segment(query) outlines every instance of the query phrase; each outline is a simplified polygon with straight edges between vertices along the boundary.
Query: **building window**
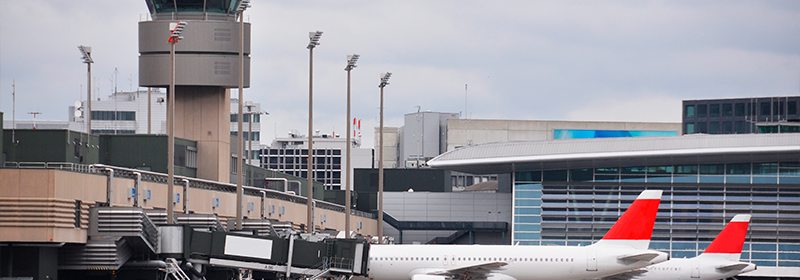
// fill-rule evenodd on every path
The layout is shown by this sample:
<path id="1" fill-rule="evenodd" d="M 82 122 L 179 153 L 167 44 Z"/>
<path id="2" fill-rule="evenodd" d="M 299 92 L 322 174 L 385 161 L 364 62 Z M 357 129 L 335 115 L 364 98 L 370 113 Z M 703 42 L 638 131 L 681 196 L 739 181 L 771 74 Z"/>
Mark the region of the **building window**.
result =
<path id="1" fill-rule="evenodd" d="M 92 120 L 112 120 L 135 121 L 135 111 L 92 111 L 91 116 Z"/>
<path id="2" fill-rule="evenodd" d="M 732 122 L 728 121 L 726 121 L 722 123 L 722 133 L 725 134 L 732 134 Z"/>
<path id="3" fill-rule="evenodd" d="M 760 105 L 760 116 L 770 116 L 771 114 L 770 106 L 770 102 L 761 102 Z"/>
<path id="4" fill-rule="evenodd" d="M 709 125 L 709 129 L 708 133 L 713 134 L 719 134 L 720 132 L 720 123 L 718 122 L 710 122 Z"/>
<path id="5" fill-rule="evenodd" d="M 793 101 L 789 101 L 787 104 L 787 114 L 790 115 L 797 115 L 798 113 L 798 111 L 797 102 Z"/>
<path id="6" fill-rule="evenodd" d="M 230 121 L 233 122 L 237 122 L 238 124 L 238 114 L 231 114 L 230 117 Z"/>
<path id="7" fill-rule="evenodd" d="M 732 104 L 723 104 L 722 107 L 722 116 L 725 117 L 729 117 L 733 115 Z"/>
<path id="8" fill-rule="evenodd" d="M 711 104 L 709 108 L 709 117 L 715 118 L 716 117 L 720 117 L 720 104 Z"/>
<path id="9" fill-rule="evenodd" d="M 744 133 L 746 132 L 745 123 L 744 121 L 736 121 L 735 124 L 735 133 Z"/>
<path id="10" fill-rule="evenodd" d="M 684 113 L 685 118 L 694 118 L 695 116 L 695 107 L 692 105 L 688 105 L 686 106 L 685 107 L 685 115 Z"/>
<path id="11" fill-rule="evenodd" d="M 685 129 L 684 134 L 692 134 L 696 132 L 695 129 L 695 124 L 693 123 L 688 123 L 686 124 L 685 125 Z"/>
<path id="12" fill-rule="evenodd" d="M 701 123 L 697 123 L 697 133 L 708 133 L 707 127 L 707 123 L 705 122 L 699 122 Z"/>
<path id="13" fill-rule="evenodd" d="M 703 104 L 701 105 L 697 105 L 697 117 L 702 118 L 707 117 L 707 105 Z"/>
<path id="14" fill-rule="evenodd" d="M 190 146 L 186 146 L 186 167 L 193 168 L 197 168 L 197 148 L 195 147 Z"/>
<path id="15" fill-rule="evenodd" d="M 745 115 L 745 104 L 743 103 L 738 103 L 736 104 L 735 105 L 735 116 L 740 117 Z"/>

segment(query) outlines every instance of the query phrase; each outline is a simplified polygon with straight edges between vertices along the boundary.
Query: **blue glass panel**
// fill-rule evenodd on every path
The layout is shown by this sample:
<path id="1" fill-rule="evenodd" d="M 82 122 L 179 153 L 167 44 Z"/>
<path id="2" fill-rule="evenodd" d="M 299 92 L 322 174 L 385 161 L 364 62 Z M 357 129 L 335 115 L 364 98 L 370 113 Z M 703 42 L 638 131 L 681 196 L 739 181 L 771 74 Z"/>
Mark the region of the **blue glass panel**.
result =
<path id="1" fill-rule="evenodd" d="M 541 213 L 541 208 L 516 208 L 515 210 L 515 214 L 525 214 L 540 215 Z"/>
<path id="2" fill-rule="evenodd" d="M 758 266 L 775 266 L 776 262 L 774 261 L 751 261 Z"/>
<path id="3" fill-rule="evenodd" d="M 623 175 L 620 180 L 622 181 L 620 182 L 645 182 L 645 176 L 643 175 Z"/>
<path id="4" fill-rule="evenodd" d="M 664 182 L 668 183 L 672 181 L 672 178 L 668 176 L 648 176 L 647 181 L 648 182 Z"/>
<path id="5" fill-rule="evenodd" d="M 681 175 L 675 174 L 673 180 L 673 182 L 678 183 L 697 183 L 698 179 L 697 175 Z"/>
<path id="6" fill-rule="evenodd" d="M 780 184 L 800 184 L 800 177 L 795 177 L 781 176 L 780 179 Z"/>
<path id="7" fill-rule="evenodd" d="M 515 187 L 516 190 L 541 190 L 542 188 L 542 184 L 516 184 Z"/>
<path id="8" fill-rule="evenodd" d="M 779 266 L 784 267 L 800 267 L 800 262 L 788 261 L 780 261 L 779 264 Z"/>
<path id="9" fill-rule="evenodd" d="M 779 251 L 800 251 L 800 244 L 779 244 Z"/>
<path id="10" fill-rule="evenodd" d="M 782 260 L 800 260 L 800 253 L 779 253 L 779 259 Z"/>
<path id="11" fill-rule="evenodd" d="M 541 231 L 541 225 L 520 224 L 519 224 L 515 224 L 514 227 L 515 232 L 522 231 Z"/>
<path id="12" fill-rule="evenodd" d="M 670 247 L 670 243 L 668 242 L 651 242 L 650 244 L 650 248 L 657 250 L 668 250 Z"/>
<path id="13" fill-rule="evenodd" d="M 517 239 L 540 239 L 540 234 L 538 233 L 514 233 L 514 238 Z"/>
<path id="14" fill-rule="evenodd" d="M 537 199 L 516 199 L 515 201 L 515 205 L 518 206 L 541 206 L 542 202 L 541 200 Z"/>
<path id="15" fill-rule="evenodd" d="M 528 223 L 533 224 L 542 222 L 541 221 L 541 217 L 537 216 L 515 216 L 514 218 L 514 222 L 518 224 L 521 223 Z"/>
<path id="16" fill-rule="evenodd" d="M 672 251 L 672 253 L 670 254 L 672 258 L 691 258 L 696 256 L 697 255 L 695 251 Z"/>
<path id="17" fill-rule="evenodd" d="M 724 178 L 723 176 L 709 175 L 701 175 L 700 178 L 700 183 L 722 183 L 724 182 Z"/>
<path id="18" fill-rule="evenodd" d="M 772 260 L 776 259 L 776 254 L 774 253 L 755 252 L 754 252 L 752 252 L 751 255 L 752 259 L 761 259 Z"/>
<path id="19" fill-rule="evenodd" d="M 692 249 L 692 250 L 696 249 L 696 243 L 691 243 L 677 242 L 673 242 L 672 245 L 673 250 L 678 249 Z"/>
<path id="20" fill-rule="evenodd" d="M 565 243 L 565 241 L 553 241 L 547 240 L 549 241 L 543 241 L 542 240 L 541 245 L 564 245 Z"/>
<path id="21" fill-rule="evenodd" d="M 752 244 L 751 250 L 754 251 L 775 251 L 776 249 L 776 244 Z"/>
<path id="22" fill-rule="evenodd" d="M 753 179 L 752 178 L 754 184 L 777 184 L 778 179 L 777 176 L 762 177 L 760 176 L 754 176 Z"/>
<path id="23" fill-rule="evenodd" d="M 749 252 L 742 252 L 741 257 L 740 257 L 742 260 L 749 259 Z"/>
<path id="24" fill-rule="evenodd" d="M 538 241 L 518 241 L 519 245 L 537 246 L 541 245 L 540 244 L 540 242 Z M 515 244 L 517 243 L 515 240 Z"/>
<path id="25" fill-rule="evenodd" d="M 750 176 L 748 175 L 741 176 L 739 175 L 727 175 L 726 178 L 726 183 L 750 183 Z"/>
<path id="26" fill-rule="evenodd" d="M 542 194 L 542 192 L 540 191 L 521 191 L 517 190 L 516 192 L 515 190 L 515 198 L 541 198 Z"/>

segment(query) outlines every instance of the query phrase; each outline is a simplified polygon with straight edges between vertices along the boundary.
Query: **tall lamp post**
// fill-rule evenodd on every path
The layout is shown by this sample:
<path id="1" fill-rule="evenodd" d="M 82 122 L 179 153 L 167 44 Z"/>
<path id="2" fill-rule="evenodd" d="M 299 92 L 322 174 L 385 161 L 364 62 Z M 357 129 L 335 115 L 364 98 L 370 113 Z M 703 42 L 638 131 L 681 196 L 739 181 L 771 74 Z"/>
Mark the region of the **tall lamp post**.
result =
<path id="1" fill-rule="evenodd" d="M 247 115 L 249 116 L 248 121 L 249 126 L 248 133 L 248 149 L 246 159 L 248 159 L 248 164 L 252 157 L 252 142 L 255 140 L 252 133 L 252 124 L 254 121 L 254 115 L 269 115 L 269 113 L 265 111 L 261 111 L 253 112 L 251 108 L 256 106 L 252 104 L 253 103 L 248 101 L 245 105 L 247 108 Z"/>
<path id="2" fill-rule="evenodd" d="M 176 23 L 170 23 L 170 28 L 172 31 L 168 40 L 170 44 L 170 63 L 171 73 L 169 90 L 167 94 L 168 102 L 167 118 L 168 142 L 168 181 L 167 214 L 167 224 L 174 224 L 174 151 L 174 126 L 175 102 L 176 98 L 175 89 L 175 44 L 184 37 L 180 36 L 188 23 L 184 21 L 179 21 Z"/>
<path id="3" fill-rule="evenodd" d="M 91 57 L 91 47 L 87 46 L 80 45 L 78 48 L 82 55 L 83 63 L 87 63 L 87 102 L 86 109 L 84 113 L 84 117 L 86 122 L 87 128 L 86 134 L 91 135 L 91 63 L 93 63 L 93 59 Z"/>
<path id="4" fill-rule="evenodd" d="M 244 25 L 243 20 L 244 10 L 250 6 L 249 4 L 250 0 L 241 0 L 236 10 L 239 16 L 240 24 L 240 35 L 239 69 L 238 106 L 238 139 L 237 152 L 240 156 L 237 161 L 237 177 L 236 214 L 236 224 L 235 228 L 240 231 L 243 227 L 243 189 L 242 185 L 244 178 L 244 173 L 243 164 L 244 156 L 243 152 L 244 148 L 243 135 L 242 129 L 243 123 L 243 91 L 244 69 L 244 58 L 243 54 L 244 46 Z"/>
<path id="5" fill-rule="evenodd" d="M 385 86 L 389 84 L 388 81 L 392 74 L 388 72 L 384 73 L 381 73 L 381 81 L 379 85 L 380 91 L 380 111 L 379 144 L 379 178 L 378 187 L 379 185 L 378 194 L 378 240 L 379 244 L 383 244 L 383 233 L 382 229 L 383 225 L 383 193 L 384 181 L 383 162 L 384 158 L 383 147 L 384 112 L 384 96 L 383 92 Z"/>
<path id="6" fill-rule="evenodd" d="M 345 200 L 346 209 L 345 222 L 345 231 L 348 239 L 350 236 L 351 204 L 351 195 L 350 191 L 351 185 L 351 148 L 352 144 L 351 139 L 351 110 L 350 77 L 351 70 L 356 67 L 356 63 L 360 56 L 359 54 L 347 55 L 347 61 L 348 63 L 345 69 L 347 72 L 347 130 L 346 161 L 346 167 Z"/>
<path id="7" fill-rule="evenodd" d="M 307 190 L 307 226 L 306 233 L 314 233 L 314 224 L 313 181 L 313 51 L 316 46 L 320 44 L 319 42 L 320 38 L 323 33 L 322 31 L 317 31 L 315 32 L 309 32 L 309 37 L 310 41 L 307 47 L 310 51 L 309 64 L 309 115 L 308 138 L 308 144 L 307 177 L 308 181 Z"/>

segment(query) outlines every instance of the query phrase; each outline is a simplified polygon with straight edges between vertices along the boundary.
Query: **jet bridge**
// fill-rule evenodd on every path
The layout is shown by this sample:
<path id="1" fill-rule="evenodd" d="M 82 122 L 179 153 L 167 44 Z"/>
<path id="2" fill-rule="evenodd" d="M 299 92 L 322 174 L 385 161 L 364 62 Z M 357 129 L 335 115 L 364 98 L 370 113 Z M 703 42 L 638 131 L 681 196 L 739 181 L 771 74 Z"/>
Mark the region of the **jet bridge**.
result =
<path id="1" fill-rule="evenodd" d="M 161 210 L 146 210 L 136 207 L 94 207 L 90 209 L 89 240 L 86 244 L 70 244 L 60 251 L 59 269 L 73 271 L 64 275 L 66 279 L 85 277 L 87 271 L 111 273 L 118 279 L 139 279 L 163 277 L 164 272 L 176 279 L 230 279 L 230 275 L 246 271 L 250 277 L 270 279 L 289 279 L 348 278 L 367 273 L 369 242 L 366 238 L 336 239 L 324 234 L 297 234 L 289 227 L 273 227 L 271 223 L 281 223 L 265 219 L 243 220 L 243 231 L 228 231 L 215 215 L 176 214 L 174 224 L 167 224 L 165 212 Z"/>

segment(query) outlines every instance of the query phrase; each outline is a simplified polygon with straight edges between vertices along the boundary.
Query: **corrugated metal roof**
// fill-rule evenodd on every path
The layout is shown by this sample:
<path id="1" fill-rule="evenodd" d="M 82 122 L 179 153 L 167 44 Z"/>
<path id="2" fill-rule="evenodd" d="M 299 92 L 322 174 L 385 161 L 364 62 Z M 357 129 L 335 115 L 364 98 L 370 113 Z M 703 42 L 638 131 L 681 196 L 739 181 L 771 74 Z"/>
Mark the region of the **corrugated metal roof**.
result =
<path id="1" fill-rule="evenodd" d="M 712 154 L 800 151 L 800 134 L 784 133 L 786 134 L 755 134 L 713 135 L 697 134 L 677 136 L 585 139 L 498 142 L 460 148 L 446 152 L 429 161 L 427 165 L 437 168 L 447 168 L 453 166 L 490 164 L 528 163 L 540 161 L 567 160 L 578 160 L 646 156 L 678 156 Z"/>

